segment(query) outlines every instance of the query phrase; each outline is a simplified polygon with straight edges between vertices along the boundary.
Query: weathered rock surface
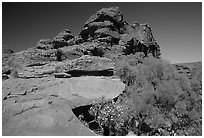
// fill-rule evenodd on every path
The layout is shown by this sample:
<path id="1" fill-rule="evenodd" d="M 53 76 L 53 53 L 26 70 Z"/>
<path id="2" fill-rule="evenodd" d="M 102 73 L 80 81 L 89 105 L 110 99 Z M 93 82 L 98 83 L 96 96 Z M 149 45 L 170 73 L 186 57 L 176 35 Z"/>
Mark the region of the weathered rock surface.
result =
<path id="1" fill-rule="evenodd" d="M 61 47 L 67 46 L 67 41 L 75 37 L 72 35 L 71 36 L 71 31 L 67 29 L 64 30 L 64 31 L 60 33 L 52 40 L 53 46 L 53 48 L 57 49 Z"/>
<path id="2" fill-rule="evenodd" d="M 71 39 L 75 37 L 72 35 L 71 36 L 71 31 L 68 29 L 66 29 L 64 30 L 55 37 L 54 39 L 60 39 L 61 38 L 65 40 L 66 41 L 70 40 Z"/>
<path id="3" fill-rule="evenodd" d="M 105 42 L 111 45 L 109 47 L 110 51 L 105 51 L 104 54 L 105 57 L 107 52 L 114 51 L 111 46 L 116 44 L 119 48 L 117 49 L 122 49 L 125 51 L 118 53 L 114 53 L 119 55 L 122 54 L 133 54 L 137 52 L 144 52 L 146 56 L 150 53 L 155 57 L 159 57 L 160 55 L 160 50 L 159 46 L 154 39 L 150 26 L 147 24 L 140 24 L 136 22 L 132 25 L 123 20 L 123 16 L 121 12 L 118 7 L 112 7 L 108 8 L 104 8 L 100 10 L 90 17 L 86 22 L 83 29 L 80 34 L 83 39 L 88 42 L 93 41 Z"/>
<path id="4" fill-rule="evenodd" d="M 97 56 L 104 57 L 112 59 L 116 59 L 123 55 L 134 54 L 137 52 L 144 52 L 147 56 L 150 52 L 154 57 L 159 57 L 160 53 L 160 49 L 159 46 L 154 39 L 150 26 L 146 24 L 140 24 L 136 22 L 132 26 L 123 20 L 123 16 L 121 12 L 118 7 L 111 7 L 109 8 L 104 8 L 100 10 L 90 17 L 86 22 L 83 29 L 78 36 L 73 36 L 70 30 L 66 29 L 60 33 L 52 39 L 43 39 L 38 42 L 36 47 L 20 52 L 12 54 L 13 55 L 3 59 L 3 74 L 10 72 L 11 68 L 14 68 L 18 70 L 30 65 L 31 64 L 36 64 L 43 61 L 49 63 L 55 61 L 60 61 L 71 60 L 76 59 L 84 55 Z"/>
<path id="5" fill-rule="evenodd" d="M 113 70 L 115 66 L 114 62 L 110 59 L 106 58 L 103 58 L 95 56 L 93 56 L 85 55 L 81 57 L 70 61 L 69 59 L 67 62 L 63 62 L 63 63 L 56 67 L 55 71 L 58 72 L 64 72 L 70 74 L 74 77 L 85 76 L 113 76 L 114 74 Z"/>
<path id="6" fill-rule="evenodd" d="M 84 42 L 85 41 L 81 38 L 80 34 L 79 36 L 75 36 L 75 37 L 67 41 L 67 46 L 76 45 Z"/>
<path id="7" fill-rule="evenodd" d="M 106 70 L 110 69 L 114 69 L 114 62 L 110 59 L 106 58 L 102 58 L 95 56 L 94 56 L 85 55 L 81 57 L 70 61 L 69 60 L 60 66 L 58 66 L 56 70 L 58 71 L 56 72 L 67 72 L 71 70 L 78 70 L 93 71 Z"/>
<path id="8" fill-rule="evenodd" d="M 41 78 L 25 80 L 26 79 L 11 79 L 4 81 L 2 87 L 2 97 L 3 101 L 2 106 L 2 127 L 3 125 L 2 132 L 3 135 L 96 135 L 81 123 L 74 115 L 71 109 L 77 106 L 89 104 L 93 99 L 99 98 L 103 96 L 107 98 L 111 99 L 117 96 L 125 87 L 123 83 L 116 79 L 107 78 L 91 77 L 83 77 L 64 79 L 56 79 L 53 77 L 49 78 Z"/>
<path id="9" fill-rule="evenodd" d="M 36 47 L 38 49 L 42 49 L 47 50 L 53 48 L 52 40 L 50 39 L 42 39 L 38 41 Z"/>
<path id="10" fill-rule="evenodd" d="M 123 16 L 120 10 L 119 11 L 119 7 L 112 7 L 108 8 L 104 8 L 98 11 L 87 20 L 84 26 L 87 27 L 85 26 L 89 26 L 90 23 L 101 21 L 103 22 L 104 21 L 112 21 L 110 22 L 114 23 L 115 26 L 119 27 L 123 24 L 121 24 L 123 20 Z"/>
<path id="11" fill-rule="evenodd" d="M 154 39 L 150 26 L 147 24 L 143 24 L 135 23 L 131 26 L 127 24 L 123 25 L 125 26 L 129 26 L 130 28 L 124 31 L 127 32 L 122 35 L 121 36 L 120 45 L 127 45 L 126 48 L 126 54 L 134 53 L 138 52 L 142 52 L 146 55 L 151 52 L 154 57 L 159 57 L 160 55 L 160 50 L 159 46 Z"/>
<path id="12" fill-rule="evenodd" d="M 122 55 L 134 54 L 137 52 L 142 52 L 147 56 L 150 52 L 154 57 L 159 57 L 160 53 L 160 49 L 154 38 L 150 27 L 146 24 L 141 24 L 135 23 L 131 25 L 124 21 L 122 13 L 118 7 L 102 8 L 89 18 L 86 22 L 83 29 L 77 36 L 73 36 L 70 30 L 66 29 L 52 39 L 41 39 L 35 47 L 19 52 L 15 53 L 11 50 L 3 49 L 2 64 L 2 75 L 3 79 L 2 88 L 2 131 L 3 135 L 95 135 L 92 131 L 83 125 L 74 115 L 71 109 L 77 106 L 90 104 L 92 100 L 103 96 L 107 99 L 112 99 L 118 96 L 124 89 L 125 85 L 117 79 L 113 79 L 106 76 L 113 76 L 113 70 L 115 66 L 114 60 L 119 58 Z"/>

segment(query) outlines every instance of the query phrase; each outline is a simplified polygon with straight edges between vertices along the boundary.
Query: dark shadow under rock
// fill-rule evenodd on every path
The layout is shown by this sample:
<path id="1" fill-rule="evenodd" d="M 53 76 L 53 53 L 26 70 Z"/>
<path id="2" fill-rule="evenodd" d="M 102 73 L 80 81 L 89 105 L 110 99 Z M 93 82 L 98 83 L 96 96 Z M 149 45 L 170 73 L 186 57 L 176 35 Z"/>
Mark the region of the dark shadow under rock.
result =
<path id="1" fill-rule="evenodd" d="M 92 106 L 93 105 L 87 105 L 83 106 L 80 106 L 73 109 L 72 110 L 75 115 L 79 118 L 81 114 L 82 116 L 83 114 L 83 120 L 85 120 L 87 122 L 93 121 L 94 120 L 94 116 L 93 116 L 88 112 L 89 110 Z"/>
<path id="2" fill-rule="evenodd" d="M 114 73 L 112 69 L 108 69 L 106 70 L 98 70 L 94 71 L 80 70 L 70 70 L 65 73 L 71 74 L 72 77 L 87 76 L 113 76 Z"/>

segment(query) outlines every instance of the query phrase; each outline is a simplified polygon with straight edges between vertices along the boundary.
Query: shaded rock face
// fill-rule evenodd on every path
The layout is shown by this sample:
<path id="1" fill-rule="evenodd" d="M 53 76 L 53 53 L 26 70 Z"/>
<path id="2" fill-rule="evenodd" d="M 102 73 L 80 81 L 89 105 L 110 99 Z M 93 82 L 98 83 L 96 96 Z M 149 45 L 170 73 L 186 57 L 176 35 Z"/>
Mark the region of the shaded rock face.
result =
<path id="1" fill-rule="evenodd" d="M 146 55 L 151 52 L 154 57 L 159 57 L 160 55 L 160 48 L 159 46 L 154 39 L 150 26 L 147 24 L 141 24 L 135 23 L 132 25 L 125 24 L 124 27 L 125 27 L 123 31 L 124 31 L 124 33 L 121 37 L 120 44 L 123 45 L 127 45 L 127 47 L 126 54 L 133 53 L 133 54 L 137 52 L 144 52 L 145 56 Z"/>
<path id="2" fill-rule="evenodd" d="M 61 47 L 67 46 L 67 41 L 75 37 L 72 35 L 71 36 L 71 31 L 67 29 L 64 30 L 64 31 L 60 33 L 52 40 L 53 46 L 53 48 L 57 49 Z"/>
<path id="3" fill-rule="evenodd" d="M 61 73 L 59 72 L 64 72 L 70 74 L 72 75 L 70 76 L 86 76 L 84 75 L 93 76 L 112 76 L 113 74 L 113 70 L 115 65 L 113 61 L 110 59 L 106 58 L 102 58 L 94 56 L 93 56 L 86 55 L 79 58 L 69 61 L 65 62 L 62 64 L 56 67 L 55 71 Z"/>
<path id="4" fill-rule="evenodd" d="M 84 41 L 88 41 L 98 39 L 98 38 L 110 37 L 108 41 L 107 40 L 107 38 L 103 41 L 105 41 L 109 43 L 118 44 L 119 39 L 120 37 L 119 32 L 120 34 L 120 29 L 123 24 L 123 16 L 118 7 L 112 7 L 110 8 L 104 8 L 100 10 L 90 17 L 86 22 L 84 26 L 85 27 L 81 32 L 80 34 Z"/>
<path id="5" fill-rule="evenodd" d="M 113 7 L 109 8 L 104 8 L 100 10 L 90 17 L 86 22 L 84 26 L 84 28 L 81 32 L 80 35 L 83 39 L 86 42 L 95 41 L 108 43 L 110 45 L 109 50 L 110 51 L 105 51 L 104 54 L 107 52 L 114 51 L 111 46 L 116 44 L 119 48 L 117 49 L 122 49 L 124 50 L 119 50 L 120 52 L 113 54 L 124 54 L 128 55 L 129 54 L 133 54 L 137 52 L 143 52 L 147 56 L 150 52 L 155 57 L 159 57 L 160 55 L 160 50 L 159 46 L 154 39 L 150 26 L 147 24 L 141 24 L 137 23 L 137 22 L 132 25 L 128 24 L 127 22 L 123 20 L 123 16 L 121 12 L 118 7 Z"/>
<path id="6" fill-rule="evenodd" d="M 39 41 L 38 42 L 36 48 L 39 49 L 47 50 L 55 48 L 53 49 L 57 49 L 61 47 L 67 46 L 67 41 L 75 37 L 72 35 L 70 30 L 66 29 L 64 29 L 64 30 L 57 35 L 57 36 L 52 39 L 42 39 Z"/>

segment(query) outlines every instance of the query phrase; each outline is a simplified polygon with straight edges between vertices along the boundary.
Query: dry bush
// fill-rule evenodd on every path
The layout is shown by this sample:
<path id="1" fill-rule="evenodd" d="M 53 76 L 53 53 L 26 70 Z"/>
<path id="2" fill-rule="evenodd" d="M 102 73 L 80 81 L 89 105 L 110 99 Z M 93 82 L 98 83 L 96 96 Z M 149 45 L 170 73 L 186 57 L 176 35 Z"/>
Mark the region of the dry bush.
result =
<path id="1" fill-rule="evenodd" d="M 97 117 L 96 120 L 106 128 L 108 127 L 109 131 L 109 135 L 125 135 L 131 131 L 138 135 L 202 135 L 202 98 L 200 94 L 196 91 L 200 85 L 192 83 L 187 77 L 178 73 L 174 67 L 169 63 L 161 59 L 157 59 L 152 57 L 143 57 L 136 55 L 131 55 L 126 57 L 118 62 L 116 66 L 116 73 L 127 86 L 125 92 L 118 100 L 116 103 L 104 103 L 93 105 L 91 109 Z M 193 85 L 196 88 L 192 88 Z"/>

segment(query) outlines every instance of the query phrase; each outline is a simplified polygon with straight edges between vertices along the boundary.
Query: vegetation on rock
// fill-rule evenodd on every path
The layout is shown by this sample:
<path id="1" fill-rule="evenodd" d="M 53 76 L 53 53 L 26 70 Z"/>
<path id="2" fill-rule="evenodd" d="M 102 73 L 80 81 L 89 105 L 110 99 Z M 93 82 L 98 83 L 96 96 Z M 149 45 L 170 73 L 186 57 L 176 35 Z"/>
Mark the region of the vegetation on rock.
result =
<path id="1" fill-rule="evenodd" d="M 140 24 L 136 22 L 131 25 L 124 20 L 122 13 L 118 7 L 102 8 L 88 19 L 79 35 L 73 36 L 70 30 L 66 29 L 52 39 L 41 39 L 36 46 L 27 50 L 16 53 L 3 46 L 2 67 L 2 75 L 4 80 L 9 79 L 8 81 L 4 81 L 3 92 L 3 105 L 5 105 L 3 112 L 4 118 L 4 135 L 13 134 L 33 135 L 34 134 L 38 135 L 42 123 L 46 130 L 43 134 L 54 135 L 60 135 L 61 130 L 66 132 L 66 136 L 73 133 L 67 132 L 68 126 L 71 127 L 69 131 L 77 128 L 80 124 L 76 126 L 71 111 L 71 106 L 82 99 L 87 100 L 104 95 L 110 98 L 114 97 L 124 90 L 118 97 L 110 101 L 102 98 L 92 104 L 87 110 L 88 114 L 94 119 L 87 121 L 83 115 L 78 116 L 83 123 L 98 134 L 105 135 L 118 136 L 132 134 L 140 136 L 145 135 L 202 135 L 202 65 L 200 62 L 195 68 L 189 67 L 192 65 L 179 64 L 173 65 L 161 58 L 160 47 L 154 39 L 151 28 L 148 24 Z M 39 114 L 33 110 L 34 108 L 51 115 L 54 121 L 50 121 L 50 119 Z M 21 114 L 27 111 L 31 111 L 32 115 L 37 115 L 37 119 L 39 123 L 28 114 Z M 27 86 L 31 81 L 37 81 L 30 91 Z M 72 77 L 78 77 L 81 76 L 103 76 L 99 78 L 85 77 L 77 79 Z M 84 134 L 76 129 L 75 135 L 80 135 Z M 121 79 L 106 78 L 104 76 L 110 76 Z M 29 128 L 29 131 L 22 131 L 22 128 Z M 21 86 L 14 86 L 19 84 L 18 81 L 23 82 Z M 53 129 L 57 126 L 59 127 L 53 134 Z M 48 111 L 43 108 L 49 105 Z M 8 84 L 14 87 L 10 89 L 7 85 Z M 14 125 L 8 121 L 14 120 Z M 71 120 L 69 126 L 66 120 Z M 20 125 L 29 127 L 16 127 Z M 37 100 L 45 100 L 38 103 Z M 70 114 L 70 118 L 67 117 L 67 113 Z M 19 101 L 30 103 L 19 103 Z M 49 129 L 47 123 L 51 124 Z M 67 103 L 70 107 L 67 110 Z M 20 121 L 27 121 L 25 124 Z M 17 114 L 20 118 L 15 118 Z M 22 119 L 22 115 L 27 119 Z M 10 80 L 11 75 L 14 79 Z M 50 101 L 53 97 L 54 101 Z M 59 115 L 63 112 L 63 116 Z M 28 79 L 25 82 L 24 78 Z M 15 79 L 20 77 L 22 79 Z"/>
<path id="2" fill-rule="evenodd" d="M 106 135 L 126 135 L 130 132 L 133 132 L 137 135 L 202 135 L 202 99 L 201 86 L 202 84 L 198 76 L 193 78 L 193 80 L 188 79 L 186 76 L 179 74 L 173 65 L 161 59 L 157 59 L 151 56 L 145 58 L 143 53 L 137 53 L 137 55 L 130 55 L 123 58 L 117 63 L 116 69 L 116 73 L 127 86 L 124 93 L 120 96 L 118 98 L 116 102 L 101 102 L 93 105 L 90 109 L 90 113 L 96 117 L 96 121 L 101 125 L 102 131 L 108 128 Z"/>

